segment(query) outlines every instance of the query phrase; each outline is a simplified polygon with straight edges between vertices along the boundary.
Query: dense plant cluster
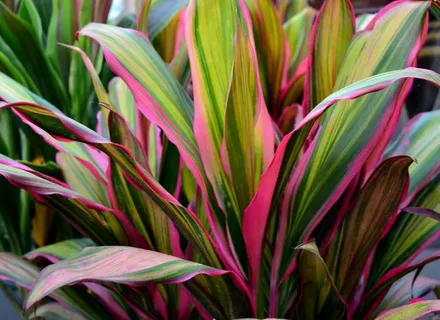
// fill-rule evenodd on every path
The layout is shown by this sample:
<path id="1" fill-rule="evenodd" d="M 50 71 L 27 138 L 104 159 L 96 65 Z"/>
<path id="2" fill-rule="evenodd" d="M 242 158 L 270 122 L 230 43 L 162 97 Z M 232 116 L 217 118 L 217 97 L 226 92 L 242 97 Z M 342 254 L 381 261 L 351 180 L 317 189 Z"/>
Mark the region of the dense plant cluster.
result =
<path id="1" fill-rule="evenodd" d="M 438 14 L 437 2 L 402 0 L 393 2 L 376 14 L 356 16 L 349 0 L 326 0 L 318 12 L 302 0 L 139 0 L 135 12 L 118 21 L 107 21 L 112 0 L 0 1 L 0 7 L 0 186 L 3 195 L 0 201 L 0 273 L 1 287 L 28 317 L 67 319 L 218 319 L 253 318 L 334 319 L 412 319 L 440 309 L 440 301 L 422 299 L 440 285 L 438 281 L 419 276 L 424 265 L 440 258 L 439 253 L 419 259 L 420 252 L 440 236 L 440 111 L 424 112 L 404 123 L 405 100 L 415 77 L 440 86 L 440 74 L 415 66 L 426 39 L 429 17 Z"/>

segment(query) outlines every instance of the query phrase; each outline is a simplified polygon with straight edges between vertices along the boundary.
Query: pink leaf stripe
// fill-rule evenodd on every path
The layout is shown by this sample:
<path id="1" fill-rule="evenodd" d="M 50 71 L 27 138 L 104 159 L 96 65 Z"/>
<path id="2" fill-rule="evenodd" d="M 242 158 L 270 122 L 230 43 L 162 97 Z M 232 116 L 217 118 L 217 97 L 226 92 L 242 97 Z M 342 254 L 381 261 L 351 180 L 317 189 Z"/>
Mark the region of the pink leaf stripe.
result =
<path id="1" fill-rule="evenodd" d="M 49 266 L 42 271 L 35 285 L 25 301 L 25 309 L 29 310 L 32 305 L 55 290 L 63 286 L 86 281 L 106 281 L 139 286 L 149 283 L 182 283 L 200 274 L 205 274 L 211 276 L 220 276 L 228 272 L 160 253 L 131 247 L 91 247 L 83 250 L 81 254 L 72 259 L 62 261 L 57 264 Z"/>
<path id="2" fill-rule="evenodd" d="M 390 320 L 413 319 L 418 319 L 422 317 L 431 313 L 440 311 L 440 300 L 427 300 L 425 301 L 419 301 L 397 308 L 387 311 L 379 315 L 375 320 Z"/>
<path id="3" fill-rule="evenodd" d="M 243 225 L 242 229 L 249 258 L 254 288 L 256 286 L 254 282 L 258 280 L 260 264 L 262 255 L 262 246 L 267 222 L 271 209 L 274 204 L 274 199 L 279 200 L 274 195 L 278 193 L 279 189 L 284 187 L 287 180 L 282 177 L 287 164 L 293 165 L 291 158 L 298 156 L 299 150 L 296 154 L 286 153 L 287 150 L 291 151 L 292 145 L 298 140 L 304 139 L 311 126 L 327 109 L 338 101 L 354 99 L 366 94 L 382 90 L 399 80 L 409 78 L 414 78 L 426 80 L 440 87 L 440 75 L 433 71 L 425 69 L 415 68 L 404 69 L 387 72 L 372 76 L 356 82 L 333 93 L 316 106 L 298 125 L 293 131 L 284 137 L 279 146 L 270 165 L 261 178 L 258 190 L 251 203 L 245 211 L 243 219 Z M 285 180 L 282 184 L 280 180 Z"/>

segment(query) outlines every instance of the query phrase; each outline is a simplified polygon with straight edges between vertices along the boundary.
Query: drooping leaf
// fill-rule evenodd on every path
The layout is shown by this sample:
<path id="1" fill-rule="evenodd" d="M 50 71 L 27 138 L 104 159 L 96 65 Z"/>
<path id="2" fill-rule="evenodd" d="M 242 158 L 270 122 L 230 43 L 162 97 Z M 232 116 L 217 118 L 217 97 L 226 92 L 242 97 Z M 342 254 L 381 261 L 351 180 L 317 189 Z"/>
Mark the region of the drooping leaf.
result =
<path id="1" fill-rule="evenodd" d="M 92 239 L 98 243 L 107 244 L 127 244 L 127 237 L 133 236 L 132 240 L 136 238 L 136 234 L 133 234 L 133 228 L 121 213 L 117 213 L 118 219 L 114 215 L 113 210 L 92 201 L 82 196 L 70 189 L 66 185 L 51 178 L 38 173 L 24 166 L 15 163 L 9 160 L 2 160 L 0 164 L 0 174 L 10 181 L 14 185 L 24 189 L 38 199 L 63 213 L 68 220 L 77 228 L 88 235 Z M 121 224 L 130 231 L 126 233 Z"/>
<path id="2" fill-rule="evenodd" d="M 24 289 L 29 290 L 33 287 L 39 274 L 40 269 L 27 261 L 10 253 L 0 252 L 0 280 L 5 281 L 11 281 Z M 86 318 L 101 319 L 108 319 L 109 315 L 98 305 L 96 300 L 88 296 L 87 299 L 76 290 L 69 288 L 64 288 L 50 293 L 50 297 L 57 301 L 71 310 L 75 313 L 79 313 Z"/>
<path id="3" fill-rule="evenodd" d="M 151 251 L 127 247 L 91 247 L 85 249 L 77 256 L 47 267 L 43 270 L 25 302 L 25 310 L 29 310 L 32 305 L 55 290 L 69 284 L 87 281 L 106 281 L 134 285 L 140 285 L 152 282 L 170 283 L 181 283 L 189 280 L 199 274 L 204 274 L 212 276 L 220 276 L 227 272 L 196 263 L 179 259 L 175 257 Z M 114 260 L 118 261 L 117 265 L 112 264 Z M 80 273 L 74 270 L 81 270 Z"/>

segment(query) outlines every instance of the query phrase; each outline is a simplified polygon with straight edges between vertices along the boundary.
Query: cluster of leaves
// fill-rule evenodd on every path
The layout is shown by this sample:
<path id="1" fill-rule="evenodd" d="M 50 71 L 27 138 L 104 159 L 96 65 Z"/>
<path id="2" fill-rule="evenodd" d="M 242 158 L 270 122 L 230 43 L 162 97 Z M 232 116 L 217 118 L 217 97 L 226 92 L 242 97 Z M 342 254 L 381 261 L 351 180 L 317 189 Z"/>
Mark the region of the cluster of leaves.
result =
<path id="1" fill-rule="evenodd" d="M 398 0 L 372 16 L 355 17 L 350 0 L 326 0 L 318 13 L 303 1 L 236 0 L 146 1 L 139 8 L 134 29 L 89 21 L 105 22 L 105 15 L 87 20 L 84 12 L 103 13 L 99 6 L 80 10 L 76 21 L 60 17 L 87 6 L 88 1 L 72 1 L 75 9 L 53 4 L 51 23 L 44 29 L 38 6 L 24 0 L 16 13 L 0 3 L 2 38 L 8 39 L 12 61 L 0 74 L 0 108 L 24 124 L 20 127 L 42 140 L 56 152 L 56 164 L 40 166 L 15 160 L 0 148 L 0 176 L 63 218 L 85 238 L 76 238 L 21 252 L 0 253 L 0 279 L 14 283 L 27 293 L 22 309 L 31 317 L 106 319 L 210 318 L 221 319 L 259 317 L 311 319 L 408 319 L 440 309 L 439 301 L 419 299 L 438 287 L 439 282 L 418 276 L 424 265 L 440 258 L 439 252 L 420 260 L 419 253 L 439 236 L 440 193 L 440 111 L 419 114 L 399 130 L 400 115 L 414 78 L 426 80 L 440 87 L 440 74 L 414 67 L 426 37 L 431 1 Z M 22 52 L 27 37 L 18 35 L 18 22 L 30 30 L 42 57 Z M 92 88 L 99 104 L 96 125 L 90 120 Z M 21 73 L 22 61 L 45 70 Z M 50 46 L 56 42 L 66 43 L 70 48 Z M 15 31 L 6 37 L 5 28 Z"/>

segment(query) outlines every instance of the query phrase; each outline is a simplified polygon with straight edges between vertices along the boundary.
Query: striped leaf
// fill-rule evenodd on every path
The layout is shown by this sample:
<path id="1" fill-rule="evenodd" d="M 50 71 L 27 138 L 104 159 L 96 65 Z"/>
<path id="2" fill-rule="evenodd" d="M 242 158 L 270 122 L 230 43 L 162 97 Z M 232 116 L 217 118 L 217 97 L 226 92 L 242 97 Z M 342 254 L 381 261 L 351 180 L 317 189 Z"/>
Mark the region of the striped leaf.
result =
<path id="1" fill-rule="evenodd" d="M 71 189 L 78 193 L 95 202 L 103 205 L 110 208 L 110 203 L 107 192 L 106 182 L 99 179 L 100 177 L 95 176 L 90 170 L 74 157 L 66 153 L 57 153 L 57 163 L 63 172 L 64 179 Z"/>
<path id="2" fill-rule="evenodd" d="M 83 143 L 67 142 L 56 140 L 46 133 L 34 127 L 34 128 L 45 140 L 47 142 L 58 150 L 69 154 L 78 159 L 100 178 L 105 178 L 105 173 L 103 169 L 106 165 L 96 160 L 91 150 Z M 0 83 L 4 84 L 0 88 L 0 98 L 8 103 L 23 102 L 36 103 L 49 109 L 59 112 L 59 110 L 51 104 L 33 93 L 2 73 L 0 73 Z"/>
<path id="3" fill-rule="evenodd" d="M 44 53 L 42 41 L 37 36 L 29 23 L 9 10 L 6 5 L 0 2 L 0 29 L 1 37 L 4 42 L 14 53 L 24 67 L 26 71 L 30 76 L 40 92 L 47 100 L 59 106 L 68 106 L 68 98 L 65 89 L 59 76 Z M 17 33 L 22 36 L 16 38 Z"/>
<path id="4" fill-rule="evenodd" d="M 379 280 L 383 276 L 389 271 L 402 265 L 406 265 L 418 256 L 423 250 L 440 236 L 440 225 L 438 221 L 428 217 L 402 212 L 397 218 L 389 232 L 381 241 L 378 246 L 372 265 L 370 274 L 367 283 L 367 289 L 372 288 Z M 440 175 L 420 192 L 411 204 L 412 205 L 430 209 L 440 211 Z"/>
<path id="5" fill-rule="evenodd" d="M 298 306 L 298 317 L 301 319 L 317 319 L 327 317 L 338 319 L 343 318 L 347 311 L 347 304 L 341 296 L 325 262 L 320 255 L 319 250 L 314 242 L 310 242 L 298 246 L 296 249 L 301 251 L 299 261 L 299 267 L 298 271 L 300 279 L 300 294 L 302 299 Z M 314 297 L 314 299 L 309 299 L 309 297 Z"/>
<path id="6" fill-rule="evenodd" d="M 413 319 L 417 319 L 421 318 L 426 315 L 436 312 L 440 311 L 440 300 L 427 300 L 425 301 L 418 301 L 398 308 L 387 311 L 379 315 L 375 320 L 396 320 Z"/>
<path id="7" fill-rule="evenodd" d="M 29 262 L 10 253 L 0 252 L 0 281 L 11 281 L 19 286 L 29 290 L 33 287 L 37 279 L 40 269 Z M 107 319 L 110 315 L 105 312 L 97 302 L 95 299 L 89 296 L 85 299 L 84 294 L 80 295 L 79 291 L 69 288 L 65 288 L 51 292 L 50 297 L 71 310 L 72 312 L 81 314 L 84 317 L 88 319 Z"/>
<path id="8" fill-rule="evenodd" d="M 361 315 L 367 318 L 373 315 L 375 310 L 377 309 L 388 291 L 394 283 L 408 274 L 416 270 L 419 270 L 429 263 L 440 259 L 440 252 L 436 252 L 427 257 L 415 263 L 398 267 L 391 270 L 381 278 L 379 280 L 369 291 L 366 291 L 354 315 L 354 317 Z"/>
<path id="9" fill-rule="evenodd" d="M 56 180 L 9 160 L 2 159 L 0 163 L 0 174 L 16 186 L 24 189 L 39 200 L 60 211 L 75 227 L 88 236 L 97 243 L 106 244 L 127 244 L 127 236 L 136 243 L 136 233 L 133 233 L 133 227 L 129 222 L 122 214 L 84 197 L 72 190 L 66 185 Z"/>
<path id="10" fill-rule="evenodd" d="M 411 178 L 408 197 L 405 202 L 406 205 L 440 170 L 440 155 L 438 151 L 440 148 L 440 142 L 438 138 L 440 134 L 440 128 L 438 124 L 440 120 L 440 110 L 420 114 L 412 119 L 405 127 L 401 135 L 395 143 L 395 146 L 391 146 L 391 153 L 395 155 L 400 154 L 406 154 L 414 158 L 416 161 L 410 168 L 410 174 Z"/>
<path id="11" fill-rule="evenodd" d="M 278 108 L 280 91 L 286 81 L 287 71 L 285 67 L 287 58 L 286 53 L 287 44 L 281 21 L 275 6 L 270 0 L 244 0 L 248 6 L 252 20 L 253 29 L 255 36 L 255 41 L 258 57 L 260 77 L 266 102 L 271 115 L 275 116 L 279 114 Z"/>
<path id="12" fill-rule="evenodd" d="M 241 231 L 241 224 L 242 214 L 250 202 L 256 191 L 261 174 L 267 167 L 273 156 L 274 142 L 275 142 L 272 121 L 267 111 L 264 101 L 261 88 L 258 82 L 258 73 L 256 55 L 249 38 L 240 24 L 237 28 L 233 75 L 226 108 L 225 123 L 225 135 L 224 140 L 226 148 L 227 160 L 227 167 L 230 174 L 230 179 L 238 204 L 238 217 L 228 213 L 227 220 L 232 239 L 239 258 L 245 261 L 246 257 Z"/>
<path id="13" fill-rule="evenodd" d="M 283 27 L 290 50 L 290 54 L 288 66 L 288 77 L 291 78 L 297 71 L 300 64 L 307 56 L 309 52 L 309 43 L 312 30 L 312 26 L 317 12 L 313 9 L 308 7 L 292 17 L 284 23 Z"/>
<path id="14" fill-rule="evenodd" d="M 43 270 L 25 302 L 25 310 L 29 310 L 31 306 L 58 288 L 75 283 L 89 281 L 103 281 L 134 285 L 144 285 L 148 283 L 183 283 L 200 274 L 205 274 L 211 276 L 219 276 L 224 274 L 228 271 L 219 270 L 203 265 L 156 252 L 128 247 L 91 247 L 85 249 L 77 256 L 47 267 Z M 114 268 L 114 261 L 118 261 L 118 267 Z"/>
<path id="15" fill-rule="evenodd" d="M 188 4 L 189 0 L 164 0 L 160 1 L 153 1 L 153 4 L 151 6 L 149 15 L 148 20 L 148 34 L 150 39 L 154 39 L 161 31 L 163 31 L 173 18 Z"/>
<path id="16" fill-rule="evenodd" d="M 412 299 L 416 299 L 421 298 L 427 294 L 431 292 L 440 286 L 440 282 L 437 280 L 424 277 L 420 276 L 414 279 L 414 275 L 410 274 L 409 275 L 400 280 L 394 284 L 382 302 L 377 311 L 377 313 L 399 307 L 403 306 L 408 303 Z"/>
<path id="17" fill-rule="evenodd" d="M 221 148 L 225 126 L 224 116 L 226 108 L 233 67 L 234 53 L 234 41 L 238 17 L 236 0 L 217 0 L 208 2 L 196 0 L 191 2 L 188 13 L 186 31 L 186 38 L 191 66 L 194 89 L 195 111 L 194 129 L 206 174 L 213 187 L 218 199 L 222 201 L 223 206 L 231 207 L 230 211 L 238 215 L 238 204 L 232 192 L 230 184 L 222 167 Z"/>
<path id="18" fill-rule="evenodd" d="M 303 106 L 307 112 L 332 93 L 340 70 L 344 62 L 344 58 L 354 34 L 354 14 L 353 9 L 349 0 L 326 0 L 322 6 L 318 14 L 314 23 L 311 42 L 311 50 L 309 58 L 309 68 L 306 77 L 306 89 L 304 102 Z"/>
<path id="19" fill-rule="evenodd" d="M 293 167 L 297 160 L 303 145 L 313 124 L 327 109 L 338 101 L 355 99 L 368 93 L 382 90 L 400 79 L 411 78 L 420 78 L 431 82 L 440 87 L 440 76 L 433 71 L 414 68 L 407 68 L 407 69 L 392 71 L 366 78 L 339 90 L 330 95 L 315 108 L 298 124 L 297 128 L 286 136 L 284 138 L 279 145 L 271 164 L 262 176 L 259 188 L 254 198 L 249 206 L 246 210 L 243 219 L 243 231 L 247 250 L 251 264 L 252 277 L 254 286 L 258 281 L 259 277 L 259 265 L 261 261 L 263 240 L 265 237 L 265 230 L 269 217 L 279 205 L 282 193 L 287 184 Z M 271 202 L 266 200 L 271 198 Z"/>
<path id="20" fill-rule="evenodd" d="M 147 119 L 161 128 L 170 141 L 176 145 L 184 162 L 195 176 L 201 185 L 203 185 L 201 174 L 202 170 L 199 152 L 192 129 L 193 121 L 193 107 L 191 101 L 181 86 L 165 65 L 148 40 L 144 35 L 136 31 L 112 26 L 91 23 L 79 31 L 79 35 L 90 37 L 99 42 L 103 49 L 108 65 L 127 85 L 134 96 L 137 108 L 144 114 Z M 135 48 L 137 50 L 124 50 L 128 46 Z"/>
<path id="21" fill-rule="evenodd" d="M 137 113 L 133 96 L 124 81 L 120 77 L 115 77 L 110 81 L 109 86 L 109 95 L 110 99 L 113 104 L 117 109 L 118 113 L 125 119 L 130 128 L 132 132 L 136 133 L 138 128 L 137 121 Z"/>
<path id="22" fill-rule="evenodd" d="M 341 195 L 354 176 L 358 174 L 371 153 L 383 137 L 383 132 L 392 118 L 396 107 L 402 107 L 396 101 L 400 92 L 401 83 L 396 83 L 379 93 L 374 93 L 352 101 L 338 102 L 325 116 L 313 143 L 293 174 L 294 179 L 285 196 L 288 202 L 289 216 L 287 220 L 288 230 L 283 242 L 287 244 L 281 257 L 279 275 L 287 275 L 292 271 L 294 252 L 288 248 L 293 244 L 297 244 L 306 239 L 317 224 Z M 402 2 L 384 9 L 370 32 L 360 34 L 353 39 L 347 52 L 347 57 L 354 57 L 346 60 L 341 68 L 334 89 L 346 86 L 371 75 L 412 65 L 413 60 L 407 61 L 413 51 L 418 49 L 420 35 L 424 29 L 425 16 L 430 3 L 424 2 Z M 362 60 L 369 58 L 369 68 L 358 64 L 358 59 Z M 332 94 L 323 101 L 332 100 Z M 402 33 L 406 40 L 402 42 Z M 376 47 L 380 43 L 384 48 Z"/>
<path id="23" fill-rule="evenodd" d="M 24 256 L 28 259 L 34 259 L 38 257 L 43 257 L 53 263 L 62 260 L 70 258 L 76 255 L 83 249 L 86 247 L 95 245 L 90 239 L 84 238 L 79 239 L 74 239 L 62 241 L 33 250 Z"/>
<path id="24" fill-rule="evenodd" d="M 371 253 L 376 247 L 381 237 L 396 217 L 401 199 L 404 197 L 409 181 L 408 168 L 412 162 L 411 158 L 404 156 L 387 159 L 376 169 L 350 205 L 351 209 L 347 212 L 331 242 L 325 258 L 336 284 L 345 300 L 349 303 L 353 298 L 366 265 Z"/>

